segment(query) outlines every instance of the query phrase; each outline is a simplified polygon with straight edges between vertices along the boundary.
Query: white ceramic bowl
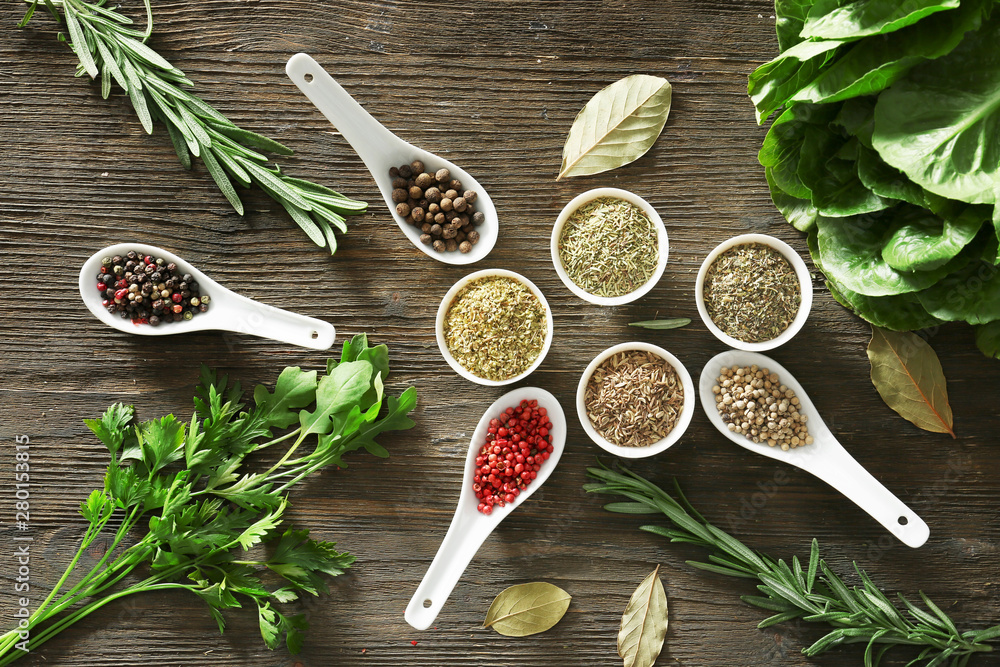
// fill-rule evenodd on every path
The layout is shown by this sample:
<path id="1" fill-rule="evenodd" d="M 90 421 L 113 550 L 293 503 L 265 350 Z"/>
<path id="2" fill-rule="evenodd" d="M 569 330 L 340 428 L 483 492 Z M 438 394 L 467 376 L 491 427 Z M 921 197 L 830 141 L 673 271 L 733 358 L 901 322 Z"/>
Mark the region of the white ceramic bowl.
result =
<path id="1" fill-rule="evenodd" d="M 583 193 L 571 200 L 562 210 L 556 220 L 551 236 L 550 247 L 553 264 L 561 280 L 572 293 L 588 302 L 605 306 L 616 306 L 632 302 L 646 294 L 654 287 L 663 275 L 667 262 L 669 247 L 667 232 L 660 216 L 648 202 L 633 193 L 615 188 L 597 188 Z M 604 297 L 589 293 L 572 281 L 563 266 L 559 253 L 559 239 L 566 221 L 575 211 L 588 202 L 601 197 L 609 197 L 625 200 L 639 207 L 653 224 L 657 231 L 658 251 L 658 262 L 653 274 L 647 282 L 632 292 L 616 297 Z"/>
<path id="2" fill-rule="evenodd" d="M 734 349 L 756 352 L 773 349 L 787 342 L 801 330 L 810 313 L 813 297 L 812 281 L 805 263 L 798 253 L 786 243 L 771 236 L 759 234 L 745 234 L 728 239 L 711 251 L 701 265 L 696 281 L 695 289 L 696 305 L 701 318 L 710 332 L 720 340 Z M 735 246 L 752 243 L 759 243 L 769 246 L 783 255 L 795 272 L 799 282 L 801 297 L 798 313 L 788 327 L 778 336 L 770 340 L 756 343 L 741 341 L 726 334 L 713 322 L 707 311 L 703 295 L 705 279 L 708 269 L 720 254 Z"/>
<path id="3" fill-rule="evenodd" d="M 441 301 L 436 318 L 436 340 L 442 355 L 451 368 L 463 377 L 473 382 L 488 386 L 501 386 L 516 382 L 526 377 L 542 363 L 551 345 L 554 327 L 551 310 L 543 294 L 530 280 L 515 272 L 499 269 L 486 269 L 471 273 L 454 284 Z M 477 376 L 460 364 L 451 353 L 444 336 L 444 324 L 447 313 L 458 292 L 472 281 L 491 276 L 513 278 L 526 286 L 538 299 L 546 313 L 546 334 L 542 349 L 532 364 L 523 373 L 505 380 L 491 380 Z"/>
<path id="4" fill-rule="evenodd" d="M 637 341 L 622 343 L 608 348 L 595 357 L 586 368 L 579 382 L 576 395 L 576 404 L 578 417 L 587 435 L 602 448 L 612 454 L 625 458 L 643 458 L 661 453 L 676 443 L 686 431 L 692 419 L 696 400 L 694 384 L 690 375 L 682 363 L 673 355 L 659 346 Z M 675 370 L 682 384 L 684 395 L 682 411 L 672 430 L 663 439 L 644 447 L 626 447 L 613 444 L 598 433 L 588 417 L 585 405 L 585 393 L 587 384 L 597 367 L 612 355 L 628 350 L 640 350 L 653 353 L 667 361 Z"/>

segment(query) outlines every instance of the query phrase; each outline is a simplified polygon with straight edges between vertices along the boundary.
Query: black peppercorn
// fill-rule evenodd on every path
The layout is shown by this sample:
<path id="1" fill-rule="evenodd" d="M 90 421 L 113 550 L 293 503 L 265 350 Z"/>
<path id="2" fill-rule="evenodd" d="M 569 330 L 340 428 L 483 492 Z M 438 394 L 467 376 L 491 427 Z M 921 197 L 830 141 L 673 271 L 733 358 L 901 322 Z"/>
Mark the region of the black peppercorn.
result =
<path id="1" fill-rule="evenodd" d="M 129 260 L 133 260 L 137 259 L 138 255 L 135 251 L 127 251 L 126 256 Z"/>
<path id="2" fill-rule="evenodd" d="M 149 317 L 148 323 L 152 326 L 156 327 L 157 325 L 158 327 L 161 322 L 161 321 L 159 317 L 155 315 L 151 315 L 153 316 Z"/>
<path id="3" fill-rule="evenodd" d="M 174 273 L 177 269 L 177 265 L 172 262 L 167 264 L 167 271 L 170 273 Z"/>
<path id="4" fill-rule="evenodd" d="M 201 304 L 200 304 L 198 308 L 201 313 L 207 312 L 209 308 L 208 304 L 203 300 Z"/>

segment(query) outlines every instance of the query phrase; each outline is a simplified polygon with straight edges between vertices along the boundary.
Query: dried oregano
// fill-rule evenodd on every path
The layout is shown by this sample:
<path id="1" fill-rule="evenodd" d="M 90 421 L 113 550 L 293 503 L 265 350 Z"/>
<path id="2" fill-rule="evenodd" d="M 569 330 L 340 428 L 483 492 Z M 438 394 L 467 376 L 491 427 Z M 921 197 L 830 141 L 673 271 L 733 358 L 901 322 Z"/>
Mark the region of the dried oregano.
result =
<path id="1" fill-rule="evenodd" d="M 489 276 L 474 280 L 460 290 L 449 307 L 445 318 L 444 335 L 449 351 L 459 364 L 477 377 L 495 381 L 503 381 L 519 375 L 529 368 L 542 351 L 547 333 L 546 309 L 535 295 L 522 283 L 514 278 L 499 276 Z"/>

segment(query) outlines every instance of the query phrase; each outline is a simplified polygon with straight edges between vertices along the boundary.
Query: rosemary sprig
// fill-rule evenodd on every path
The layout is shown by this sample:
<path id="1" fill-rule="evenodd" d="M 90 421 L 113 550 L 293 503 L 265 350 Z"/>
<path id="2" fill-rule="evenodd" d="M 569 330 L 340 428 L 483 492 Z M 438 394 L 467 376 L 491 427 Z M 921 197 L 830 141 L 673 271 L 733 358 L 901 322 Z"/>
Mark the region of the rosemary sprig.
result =
<path id="1" fill-rule="evenodd" d="M 54 20 L 61 20 L 56 7 L 61 7 L 68 34 L 58 33 L 59 41 L 67 41 L 80 60 L 76 75 L 100 76 L 102 96 L 107 99 L 110 93 L 112 80 L 126 92 L 146 132 L 152 135 L 154 120 L 164 123 L 182 165 L 191 169 L 192 156 L 200 158 L 225 197 L 241 216 L 245 211 L 233 185 L 233 180 L 245 187 L 256 184 L 281 205 L 317 246 L 329 246 L 332 255 L 338 246 L 333 229 L 346 233 L 345 216 L 363 213 L 367 205 L 318 184 L 284 175 L 277 166 L 269 169 L 267 157 L 253 149 L 284 155 L 293 154 L 292 150 L 276 141 L 237 126 L 212 106 L 180 86 L 194 87 L 186 75 L 145 44 L 153 27 L 150 0 L 144 0 L 146 11 L 146 30 L 131 29 L 132 19 L 107 7 L 107 0 L 42 0 Z M 18 27 L 24 27 L 32 17 L 41 0 L 24 1 L 32 3 Z"/>
<path id="2" fill-rule="evenodd" d="M 657 486 L 631 471 L 618 472 L 603 466 L 599 468 L 588 468 L 588 476 L 600 481 L 584 485 L 587 492 L 624 496 L 630 500 L 604 505 L 608 511 L 631 514 L 664 514 L 674 526 L 644 525 L 640 529 L 668 538 L 673 542 L 685 542 L 712 549 L 707 562 L 687 561 L 690 566 L 724 575 L 756 580 L 762 596 L 741 596 L 742 601 L 775 613 L 757 626 L 762 628 L 795 619 L 832 626 L 832 630 L 802 652 L 807 656 L 815 656 L 841 644 L 865 642 L 864 667 L 876 667 L 891 648 L 900 645 L 922 647 L 921 653 L 907 665 L 965 667 L 974 654 L 994 650 L 987 642 L 1000 637 L 1000 624 L 982 630 L 960 632 L 953 621 L 924 594 L 919 593 L 926 609 L 917 606 L 901 594 L 897 594 L 904 608 L 900 609 L 879 590 L 864 571 L 854 566 L 863 586 L 847 586 L 819 556 L 819 544 L 814 538 L 809 558 L 805 565 L 794 555 L 790 565 L 755 551 L 710 523 L 689 504 L 675 480 L 676 500 Z"/>

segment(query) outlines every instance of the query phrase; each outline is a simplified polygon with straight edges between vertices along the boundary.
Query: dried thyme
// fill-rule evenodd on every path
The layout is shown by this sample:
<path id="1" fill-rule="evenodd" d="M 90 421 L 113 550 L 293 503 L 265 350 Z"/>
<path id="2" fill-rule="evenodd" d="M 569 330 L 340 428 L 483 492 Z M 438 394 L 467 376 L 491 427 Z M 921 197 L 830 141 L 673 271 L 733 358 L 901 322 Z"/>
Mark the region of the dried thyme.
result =
<path id="1" fill-rule="evenodd" d="M 656 354 L 642 350 L 628 350 L 613 355 L 597 366 L 587 383 L 584 396 L 584 401 L 589 420 L 597 432 L 612 444 L 628 447 L 646 447 L 667 436 L 674 427 L 682 411 L 684 399 L 683 385 L 672 365 Z"/>
<path id="2" fill-rule="evenodd" d="M 558 248 L 560 261 L 571 281 L 588 293 L 602 297 L 617 297 L 633 292 L 650 280 L 658 264 L 658 238 L 655 226 L 638 206 L 622 199 L 603 197 L 591 201 L 577 209 L 567 220 L 560 234 Z"/>
<path id="3" fill-rule="evenodd" d="M 519 375 L 529 368 L 542 351 L 547 332 L 546 310 L 537 297 L 521 282 L 510 277 L 490 276 L 472 281 L 458 292 L 445 317 L 444 334 L 448 350 L 460 365 L 478 377 L 495 381 L 503 381 Z"/>
<path id="4" fill-rule="evenodd" d="M 703 292 L 705 306 L 709 316 L 718 328 L 731 337 L 744 342 L 757 343 L 774 339 L 787 329 L 797 315 L 801 301 L 801 290 L 795 271 L 781 253 L 765 244 L 751 243 L 734 246 L 720 254 L 706 271 Z"/>

